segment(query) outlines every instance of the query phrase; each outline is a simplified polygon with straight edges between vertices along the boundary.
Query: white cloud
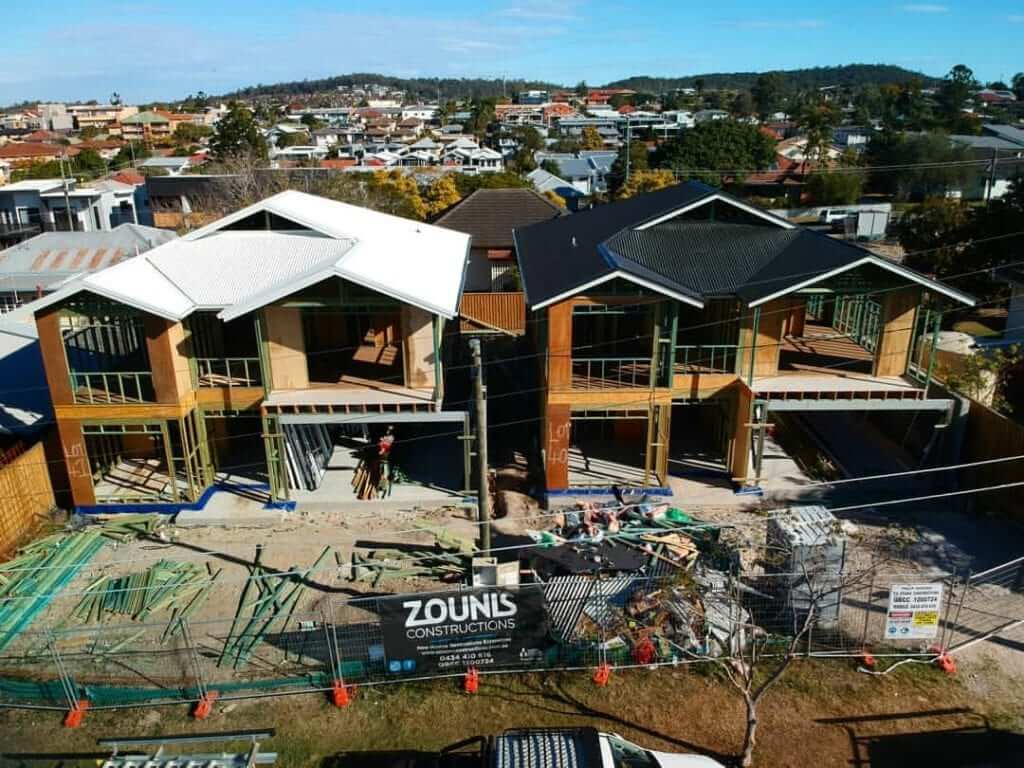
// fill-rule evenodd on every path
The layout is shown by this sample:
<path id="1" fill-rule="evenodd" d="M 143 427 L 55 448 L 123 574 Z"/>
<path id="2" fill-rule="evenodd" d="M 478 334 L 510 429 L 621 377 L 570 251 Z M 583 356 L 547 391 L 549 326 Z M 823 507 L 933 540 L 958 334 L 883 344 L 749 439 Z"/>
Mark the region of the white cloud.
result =
<path id="1" fill-rule="evenodd" d="M 1018 14 L 1012 14 L 1007 17 L 1007 21 L 1011 23 L 1024 23 L 1024 15 Z"/>
<path id="2" fill-rule="evenodd" d="M 949 12 L 949 6 L 938 4 L 906 4 L 901 6 L 902 11 L 911 13 L 934 14 L 941 14 Z"/>
<path id="3" fill-rule="evenodd" d="M 823 20 L 817 19 L 804 19 L 800 20 L 737 20 L 717 22 L 721 26 L 743 29 L 817 29 L 825 27 L 827 23 Z"/>
<path id="4" fill-rule="evenodd" d="M 540 21 L 575 21 L 581 18 L 575 11 L 580 2 L 564 2 L 555 7 L 552 2 L 545 2 L 541 0 L 526 0 L 513 6 L 509 6 L 498 10 L 497 15 L 506 17 Z"/>

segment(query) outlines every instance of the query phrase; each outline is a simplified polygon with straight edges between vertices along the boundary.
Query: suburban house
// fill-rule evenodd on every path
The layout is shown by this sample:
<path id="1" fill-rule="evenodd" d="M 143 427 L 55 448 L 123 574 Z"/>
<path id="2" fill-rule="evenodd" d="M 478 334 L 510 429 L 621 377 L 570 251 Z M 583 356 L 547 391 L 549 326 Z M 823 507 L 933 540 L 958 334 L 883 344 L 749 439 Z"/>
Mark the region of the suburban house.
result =
<path id="1" fill-rule="evenodd" d="M 137 223 L 135 204 L 135 190 L 133 186 L 110 180 L 95 181 L 81 187 L 73 180 L 67 182 L 67 188 L 61 179 L 23 180 L 0 187 L 0 246 L 10 245 L 45 231 L 106 231 L 123 223 Z"/>
<path id="2" fill-rule="evenodd" d="M 617 152 L 593 151 L 581 151 L 575 154 L 538 152 L 534 155 L 539 165 L 549 160 L 559 168 L 558 177 L 567 181 L 582 195 L 588 197 L 607 191 L 606 177 L 617 157 Z"/>
<path id="3" fill-rule="evenodd" d="M 8 312 L 27 302 L 56 290 L 67 280 L 83 273 L 99 271 L 176 238 L 175 232 L 129 223 L 124 223 L 105 231 L 45 232 L 0 251 L 0 314 Z"/>
<path id="4" fill-rule="evenodd" d="M 530 326 L 534 329 L 544 390 L 542 440 L 548 492 L 606 491 L 616 484 L 668 490 L 678 476 L 699 475 L 746 490 L 760 486 L 765 437 L 773 414 L 809 410 L 930 412 L 943 425 L 951 418 L 953 401 L 929 391 L 931 356 L 921 342 L 938 331 L 937 314 L 928 310 L 941 302 L 973 305 L 973 298 L 848 242 L 804 229 L 703 184 L 691 182 L 514 231 Z"/>
<path id="5" fill-rule="evenodd" d="M 438 226 L 463 232 L 473 237 L 460 308 L 461 328 L 464 332 L 522 334 L 525 330 L 525 306 L 519 279 L 513 236 L 513 229 L 561 217 L 566 212 L 533 190 L 510 188 L 506 189 L 479 189 L 450 209 L 434 222 Z"/>
<path id="6" fill-rule="evenodd" d="M 386 437 L 403 475 L 391 477 L 396 497 L 405 490 L 445 499 L 462 493 L 469 484 L 468 412 L 444 409 L 443 335 L 445 323 L 457 316 L 470 240 L 468 235 L 298 192 L 286 190 L 141 255 L 70 282 L 32 305 L 73 505 L 80 510 L 201 509 L 216 492 L 255 495 L 270 504 L 352 500 L 359 457 L 378 456 L 378 441 Z"/>
<path id="7" fill-rule="evenodd" d="M 102 104 L 71 104 L 66 106 L 66 112 L 73 118 L 75 127 L 79 130 L 92 128 L 104 133 L 118 133 L 121 122 L 139 113 L 138 107 L 133 106 Z"/>
<path id="8" fill-rule="evenodd" d="M 62 158 L 73 157 L 79 153 L 78 149 L 72 146 L 41 142 L 11 142 L 0 146 L 0 159 L 9 162 L 15 168 L 28 166 L 34 163 L 52 162 Z"/>
<path id="9" fill-rule="evenodd" d="M 172 121 L 167 114 L 154 111 L 145 111 L 125 117 L 120 120 L 121 133 L 124 140 L 149 143 L 170 138 L 173 132 Z"/>
<path id="10" fill-rule="evenodd" d="M 46 232 L 0 252 L 0 381 L 17 382 L 17 386 L 6 386 L 0 394 L 0 440 L 5 434 L 29 438 L 46 431 L 53 418 L 52 407 L 43 368 L 31 302 L 59 288 L 70 279 L 102 270 L 176 238 L 173 232 L 129 224 L 124 224 L 110 231 L 92 232 Z"/>

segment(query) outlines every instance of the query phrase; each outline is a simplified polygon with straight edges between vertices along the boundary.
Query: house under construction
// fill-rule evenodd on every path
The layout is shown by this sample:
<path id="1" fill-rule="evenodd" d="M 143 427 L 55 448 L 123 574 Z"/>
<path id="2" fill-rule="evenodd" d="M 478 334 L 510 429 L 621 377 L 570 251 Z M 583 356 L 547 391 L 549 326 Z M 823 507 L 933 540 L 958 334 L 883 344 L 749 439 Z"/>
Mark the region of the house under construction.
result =
<path id="1" fill-rule="evenodd" d="M 900 411 L 941 413 L 940 426 L 952 412 L 952 400 L 930 394 L 932 335 L 938 332 L 938 309 L 943 303 L 974 304 L 972 297 L 849 242 L 804 229 L 703 184 L 691 182 L 515 231 L 517 254 L 544 385 L 542 442 L 548 492 L 604 490 L 615 484 L 667 489 L 671 476 L 692 474 L 729 479 L 739 488 L 756 488 L 761 480 L 765 432 L 773 413 L 820 411 Z"/>

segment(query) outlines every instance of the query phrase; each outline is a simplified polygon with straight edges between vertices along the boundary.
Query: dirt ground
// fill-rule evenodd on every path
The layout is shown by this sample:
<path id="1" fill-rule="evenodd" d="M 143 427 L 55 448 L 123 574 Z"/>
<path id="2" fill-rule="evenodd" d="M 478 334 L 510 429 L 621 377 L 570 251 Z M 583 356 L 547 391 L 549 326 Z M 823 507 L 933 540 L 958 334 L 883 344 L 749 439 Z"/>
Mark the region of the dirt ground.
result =
<path id="1" fill-rule="evenodd" d="M 383 752 L 407 751 L 407 758 L 477 735 L 495 733 L 510 727 L 589 725 L 617 733 L 647 748 L 681 752 L 700 752 L 728 762 L 740 747 L 744 719 L 740 698 L 714 671 L 683 668 L 615 673 L 606 688 L 595 687 L 586 673 L 485 677 L 476 696 L 464 695 L 453 680 L 359 689 L 350 707 L 338 711 L 316 694 L 220 704 L 209 719 L 197 724 L 184 706 L 90 713 L 79 730 L 62 729 L 58 712 L 0 710 L 0 738 L 8 765 L 20 765 L 28 753 L 64 753 L 62 765 L 71 765 L 68 753 L 96 753 L 96 738 L 275 728 L 276 736 L 261 748 L 278 753 L 281 768 L 316 766 L 387 766 Z M 846 661 L 796 662 L 763 701 L 756 759 L 760 766 L 858 766 L 878 768 L 913 765 L 946 766 L 1018 766 L 1024 763 L 1024 711 L 1017 686 L 976 688 L 976 677 L 999 680 L 998 673 L 981 660 L 966 663 L 955 678 L 921 665 L 904 666 L 884 678 L 859 674 Z"/>

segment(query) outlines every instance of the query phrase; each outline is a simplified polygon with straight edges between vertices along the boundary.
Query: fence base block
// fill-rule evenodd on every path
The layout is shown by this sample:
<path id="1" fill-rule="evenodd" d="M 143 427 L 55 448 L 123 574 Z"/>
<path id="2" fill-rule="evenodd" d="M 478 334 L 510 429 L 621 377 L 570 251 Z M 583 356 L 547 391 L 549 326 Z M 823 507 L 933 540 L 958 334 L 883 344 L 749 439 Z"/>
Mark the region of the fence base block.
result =
<path id="1" fill-rule="evenodd" d="M 356 686 L 346 686 L 342 680 L 337 680 L 333 682 L 331 693 L 331 701 L 334 706 L 338 708 L 343 708 L 349 705 L 356 692 Z"/>
<path id="2" fill-rule="evenodd" d="M 195 720 L 205 720 L 212 712 L 213 706 L 220 694 L 216 691 L 209 691 L 197 702 L 193 710 L 192 715 Z"/>
<path id="3" fill-rule="evenodd" d="M 466 672 L 463 683 L 463 686 L 465 693 L 472 694 L 477 694 L 479 687 L 479 674 L 476 668 L 470 667 Z"/>
<path id="4" fill-rule="evenodd" d="M 90 704 L 87 700 L 80 700 L 66 715 L 63 722 L 64 727 L 71 728 L 78 728 L 82 723 L 86 712 L 89 708 Z"/>

